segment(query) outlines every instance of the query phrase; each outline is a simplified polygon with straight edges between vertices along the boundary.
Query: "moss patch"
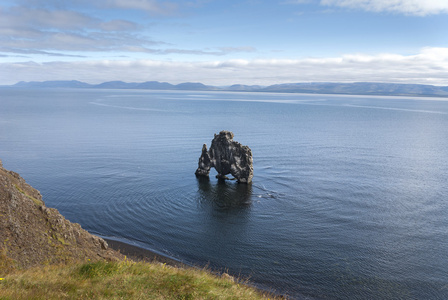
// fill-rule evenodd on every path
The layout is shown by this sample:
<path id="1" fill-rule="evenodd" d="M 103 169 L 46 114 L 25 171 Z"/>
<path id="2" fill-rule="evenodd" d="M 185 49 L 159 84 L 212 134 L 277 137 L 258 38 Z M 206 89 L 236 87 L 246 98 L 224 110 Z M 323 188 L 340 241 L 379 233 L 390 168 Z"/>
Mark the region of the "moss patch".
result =
<path id="1" fill-rule="evenodd" d="M 14 186 L 20 193 L 24 195 L 31 200 L 38 206 L 42 206 L 44 204 L 43 201 L 40 200 L 29 195 L 17 185 L 15 183 Z"/>

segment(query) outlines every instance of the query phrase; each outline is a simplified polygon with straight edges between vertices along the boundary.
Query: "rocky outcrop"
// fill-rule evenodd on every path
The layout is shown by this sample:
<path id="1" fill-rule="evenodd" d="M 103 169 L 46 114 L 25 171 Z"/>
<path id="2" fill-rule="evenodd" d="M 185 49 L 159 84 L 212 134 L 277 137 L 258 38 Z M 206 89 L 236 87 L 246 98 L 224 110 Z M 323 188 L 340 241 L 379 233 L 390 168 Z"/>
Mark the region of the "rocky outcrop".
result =
<path id="1" fill-rule="evenodd" d="M 198 166 L 198 168 L 195 173 L 198 176 L 209 176 L 209 174 L 211 167 L 211 161 L 210 156 L 207 149 L 207 145 L 205 144 L 204 144 L 202 149 L 202 153 L 199 159 Z"/>
<path id="2" fill-rule="evenodd" d="M 229 131 L 222 131 L 217 135 L 215 134 L 208 152 L 206 144 L 203 144 L 202 153 L 199 159 L 198 168 L 195 173 L 198 176 L 209 176 L 210 169 L 214 167 L 218 173 L 217 177 L 227 179 L 226 175 L 230 174 L 236 178 L 241 183 L 251 183 L 253 176 L 253 161 L 251 149 L 247 146 L 244 146 L 233 140 L 234 134 Z"/>
<path id="3" fill-rule="evenodd" d="M 64 218 L 56 209 L 46 207 L 39 192 L 26 183 L 24 179 L 14 172 L 4 169 L 0 160 L 0 269 L 7 268 L 23 268 L 41 264 L 60 263 L 65 263 L 80 260 L 92 260 L 107 259 L 112 260 L 122 258 L 122 255 L 108 248 L 107 242 L 102 239 L 87 232 L 78 223 L 72 223 Z"/>

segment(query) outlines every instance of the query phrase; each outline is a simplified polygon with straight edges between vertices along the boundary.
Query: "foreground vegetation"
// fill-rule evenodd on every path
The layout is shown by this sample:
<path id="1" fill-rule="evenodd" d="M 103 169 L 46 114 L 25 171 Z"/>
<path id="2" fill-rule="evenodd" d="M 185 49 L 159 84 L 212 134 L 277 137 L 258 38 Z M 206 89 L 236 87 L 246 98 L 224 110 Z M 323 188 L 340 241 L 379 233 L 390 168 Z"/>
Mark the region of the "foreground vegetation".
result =
<path id="1" fill-rule="evenodd" d="M 262 299 L 264 295 L 228 275 L 216 276 L 207 271 L 190 268 L 176 268 L 157 262 L 137 262 L 126 259 L 125 255 L 114 250 L 101 238 L 90 234 L 78 224 L 69 222 L 56 209 L 46 207 L 40 193 L 25 182 L 19 174 L 4 169 L 0 159 L 0 300 L 33 299 L 243 299 Z"/>
<path id="2" fill-rule="evenodd" d="M 187 269 L 177 268 L 158 263 L 137 262 L 126 260 L 118 262 L 108 262 L 102 261 L 68 265 L 51 265 L 19 271 L 13 271 L 8 274 L 0 274 L 0 299 L 149 299 L 266 299 L 268 296 L 225 275 L 220 277 L 212 275 L 207 270 Z"/>

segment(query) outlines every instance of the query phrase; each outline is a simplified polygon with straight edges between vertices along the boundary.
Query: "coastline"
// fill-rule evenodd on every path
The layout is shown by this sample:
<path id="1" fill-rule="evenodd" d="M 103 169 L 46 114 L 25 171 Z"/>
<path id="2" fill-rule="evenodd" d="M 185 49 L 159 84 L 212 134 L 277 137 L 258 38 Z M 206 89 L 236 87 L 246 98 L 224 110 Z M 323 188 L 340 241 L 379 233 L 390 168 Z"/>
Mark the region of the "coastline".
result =
<path id="1" fill-rule="evenodd" d="M 135 261 L 141 261 L 164 264 L 178 268 L 202 268 L 199 266 L 189 265 L 147 249 L 120 241 L 114 240 L 104 237 L 102 237 L 108 244 L 110 248 L 118 252 Z M 274 289 L 248 280 L 232 276 L 225 272 L 217 270 L 210 270 L 211 273 L 221 277 L 232 278 L 236 281 L 256 289 L 262 293 L 267 294 L 283 299 L 289 299 L 290 297 L 280 293 Z"/>
<path id="2" fill-rule="evenodd" d="M 207 268 L 201 268 L 128 243 L 94 235 L 83 229 L 79 223 L 72 223 L 59 213 L 58 209 L 46 207 L 40 192 L 32 187 L 17 173 L 4 169 L 0 159 L 0 216 L 8 216 L 0 219 L 0 241 L 4 241 L 0 246 L 0 293 L 8 299 L 29 298 L 55 299 L 68 298 L 88 298 L 116 296 L 127 298 L 190 298 L 196 294 L 200 299 L 218 295 L 236 299 L 244 298 L 257 299 L 266 298 L 272 295 L 225 273 L 212 272 Z M 35 284 L 37 277 L 40 284 Z M 246 287 L 239 286 L 242 282 Z"/>
<path id="3" fill-rule="evenodd" d="M 150 250 L 133 245 L 123 242 L 102 237 L 108 244 L 111 249 L 115 250 L 129 258 L 136 261 L 157 262 L 175 267 L 185 268 L 192 267 L 192 266 L 186 264 L 176 260 L 163 255 L 157 253 Z"/>

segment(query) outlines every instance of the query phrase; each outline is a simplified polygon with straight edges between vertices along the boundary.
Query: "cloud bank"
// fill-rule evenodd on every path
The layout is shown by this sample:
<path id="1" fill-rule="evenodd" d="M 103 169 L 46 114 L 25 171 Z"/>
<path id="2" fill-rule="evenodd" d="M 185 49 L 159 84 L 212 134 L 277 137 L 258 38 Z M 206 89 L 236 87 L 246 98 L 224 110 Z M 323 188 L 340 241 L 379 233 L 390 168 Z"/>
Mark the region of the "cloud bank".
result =
<path id="1" fill-rule="evenodd" d="M 428 15 L 437 14 L 448 13 L 448 0 L 321 0 L 321 5 L 330 6 L 335 6 L 354 9 L 359 9 L 374 12 L 390 12 L 408 15 L 424 16 Z"/>
<path id="2" fill-rule="evenodd" d="M 83 0 L 71 1 L 49 0 L 6 0 L 0 4 L 0 84 L 13 84 L 19 81 L 78 80 L 93 83 L 115 80 L 139 82 L 154 80 L 175 83 L 191 81 L 214 85 L 227 85 L 236 83 L 266 85 L 291 82 L 353 82 L 358 81 L 412 83 L 447 85 L 448 63 L 448 48 L 427 47 L 412 55 L 396 54 L 401 48 L 407 51 L 428 45 L 445 47 L 444 31 L 438 29 L 441 25 L 429 26 L 429 18 L 389 18 L 389 22 L 407 21 L 407 25 L 420 20 L 428 29 L 435 29 L 435 33 L 419 33 L 425 37 L 421 42 L 414 43 L 417 37 L 412 29 L 406 31 L 400 30 L 381 39 L 388 27 L 372 31 L 374 40 L 357 45 L 356 40 L 365 38 L 364 27 L 341 35 L 341 39 L 333 35 L 348 29 L 343 26 L 337 31 L 329 31 L 328 26 L 346 14 L 337 14 L 327 23 L 324 14 L 316 14 L 283 23 L 283 18 L 290 15 L 289 6 L 284 15 L 276 16 L 279 26 L 270 32 L 261 29 L 271 29 L 272 19 L 258 20 L 260 27 L 253 31 L 248 30 L 253 24 L 246 20 L 229 27 L 234 20 L 226 18 L 229 14 L 222 14 L 223 3 L 201 0 L 180 1 L 176 0 Z M 343 10 L 352 12 L 355 20 L 366 16 L 355 11 L 382 12 L 415 16 L 424 16 L 448 13 L 448 0 L 284 0 L 271 2 L 265 9 L 266 14 L 271 16 L 271 10 L 282 4 L 302 5 L 311 11 L 339 7 Z M 359 51 L 370 51 L 383 41 L 388 53 L 375 55 L 355 54 L 339 55 L 353 50 L 346 46 L 337 47 L 348 40 Z M 304 58 L 314 50 L 321 51 L 322 40 L 332 47 L 319 58 Z M 387 44 L 394 37 L 404 33 L 404 44 L 399 47 Z M 240 6 L 224 6 L 231 10 L 251 2 L 250 13 L 257 2 L 244 1 Z M 302 30 L 312 32 L 296 39 L 296 33 Z M 197 16 L 207 11 L 205 21 Z M 376 17 L 369 13 L 371 22 Z M 280 47 L 276 53 L 271 47 Z M 297 30 L 291 30 L 290 26 L 296 26 Z M 283 59 L 268 59 L 277 56 Z M 401 22 L 399 27 L 407 28 Z M 441 24 L 440 18 L 434 19 Z M 312 34 L 314 26 L 318 27 Z M 307 52 L 301 52 L 303 47 Z"/>
<path id="3" fill-rule="evenodd" d="M 19 81 L 69 80 L 78 80 L 90 83 L 100 83 L 105 81 L 120 80 L 129 82 L 158 81 L 166 81 L 174 84 L 188 81 L 214 85 L 228 85 L 237 83 L 267 85 L 292 82 L 356 82 L 360 81 L 448 85 L 448 48 L 425 48 L 415 55 L 378 54 L 372 55 L 352 54 L 329 58 L 311 58 L 295 60 L 274 59 L 270 60 L 232 60 L 197 62 L 178 62 L 147 60 L 126 61 L 108 60 L 37 63 L 33 62 L 7 63 L 0 64 L 0 77 L 5 79 L 1 84 L 13 84 Z"/>
<path id="4" fill-rule="evenodd" d="M 220 56 L 240 52 L 256 52 L 255 48 L 250 46 L 216 47 L 209 47 L 205 49 L 188 49 L 175 46 L 167 42 L 152 39 L 147 33 L 152 23 L 142 22 L 134 22 L 132 18 L 139 14 L 164 15 L 175 14 L 178 10 L 178 6 L 170 2 L 147 0 L 108 0 L 90 1 L 82 0 L 71 3 L 69 8 L 62 3 L 52 0 L 45 2 L 41 0 L 25 0 L 20 6 L 0 7 L 0 50 L 4 56 L 8 53 L 12 56 L 19 54 L 37 54 L 51 56 L 81 57 L 80 53 L 110 53 L 114 52 L 139 53 L 162 55 L 178 54 Z M 91 9 L 102 9 L 102 14 L 87 13 Z M 119 16 L 123 18 L 105 18 L 108 15 Z M 104 11 L 110 12 L 103 15 Z M 79 5 L 82 9 L 78 10 Z"/>

